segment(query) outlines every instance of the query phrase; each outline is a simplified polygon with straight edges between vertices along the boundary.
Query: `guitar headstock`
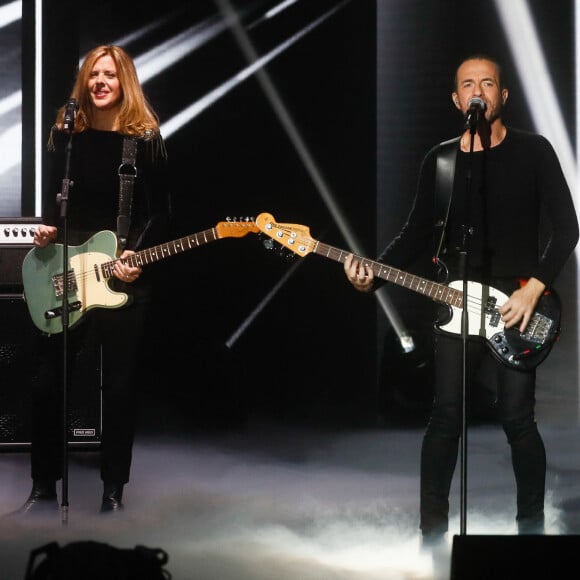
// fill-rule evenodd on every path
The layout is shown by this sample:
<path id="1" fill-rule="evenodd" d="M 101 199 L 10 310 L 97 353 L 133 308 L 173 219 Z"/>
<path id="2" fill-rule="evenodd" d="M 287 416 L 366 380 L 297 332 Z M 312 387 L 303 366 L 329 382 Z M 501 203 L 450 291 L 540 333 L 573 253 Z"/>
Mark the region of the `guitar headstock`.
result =
<path id="1" fill-rule="evenodd" d="M 313 251 L 316 241 L 310 237 L 310 232 L 308 227 L 299 224 L 277 223 L 272 215 L 268 213 L 260 213 L 255 220 L 258 230 L 295 254 L 300 256 L 304 256 Z"/>
<path id="2" fill-rule="evenodd" d="M 258 233 L 260 232 L 253 218 L 247 217 L 239 220 L 236 218 L 228 218 L 224 221 L 217 223 L 215 227 L 218 238 L 235 237 L 242 237 L 249 233 Z"/>

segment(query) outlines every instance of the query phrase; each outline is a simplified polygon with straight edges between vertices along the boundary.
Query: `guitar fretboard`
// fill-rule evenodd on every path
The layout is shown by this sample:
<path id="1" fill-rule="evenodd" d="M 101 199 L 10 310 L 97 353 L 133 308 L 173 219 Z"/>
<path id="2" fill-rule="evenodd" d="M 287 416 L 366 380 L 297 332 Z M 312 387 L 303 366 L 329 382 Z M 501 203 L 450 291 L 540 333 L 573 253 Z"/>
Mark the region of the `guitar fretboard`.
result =
<path id="1" fill-rule="evenodd" d="M 370 260 L 366 258 L 355 256 L 356 259 L 371 268 L 375 276 L 395 284 L 409 289 L 426 296 L 438 302 L 450 305 L 462 309 L 464 292 L 403 271 L 389 266 L 379 262 Z M 345 251 L 315 240 L 313 251 L 318 254 L 333 260 L 343 263 L 350 252 Z"/>
<path id="2" fill-rule="evenodd" d="M 212 228 L 168 242 L 163 243 L 135 253 L 124 259 L 127 264 L 133 267 L 142 266 L 156 262 L 168 257 L 196 248 L 205 244 L 219 239 L 216 228 Z M 112 260 L 101 264 L 102 271 L 105 278 L 109 278 L 113 275 L 113 271 L 116 260 Z"/>

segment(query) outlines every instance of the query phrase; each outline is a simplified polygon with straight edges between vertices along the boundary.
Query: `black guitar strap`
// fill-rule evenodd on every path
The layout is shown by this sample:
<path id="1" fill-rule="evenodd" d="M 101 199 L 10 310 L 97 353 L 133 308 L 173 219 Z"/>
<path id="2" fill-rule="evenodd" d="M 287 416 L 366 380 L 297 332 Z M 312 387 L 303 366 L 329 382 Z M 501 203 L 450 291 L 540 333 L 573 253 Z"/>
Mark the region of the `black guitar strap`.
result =
<path id="1" fill-rule="evenodd" d="M 119 201 L 119 211 L 117 221 L 118 253 L 121 253 L 125 248 L 127 241 L 131 220 L 131 207 L 134 181 L 137 175 L 136 161 L 137 139 L 134 137 L 125 136 L 123 141 L 122 162 L 118 170 L 120 180 Z"/>
<path id="2" fill-rule="evenodd" d="M 457 137 L 441 143 L 439 149 L 436 166 L 435 201 L 435 219 L 434 244 L 435 252 L 433 258 L 433 262 L 436 266 L 439 261 L 439 256 L 443 246 L 446 226 L 450 208 L 454 181 L 455 167 L 459 141 L 461 137 Z"/>

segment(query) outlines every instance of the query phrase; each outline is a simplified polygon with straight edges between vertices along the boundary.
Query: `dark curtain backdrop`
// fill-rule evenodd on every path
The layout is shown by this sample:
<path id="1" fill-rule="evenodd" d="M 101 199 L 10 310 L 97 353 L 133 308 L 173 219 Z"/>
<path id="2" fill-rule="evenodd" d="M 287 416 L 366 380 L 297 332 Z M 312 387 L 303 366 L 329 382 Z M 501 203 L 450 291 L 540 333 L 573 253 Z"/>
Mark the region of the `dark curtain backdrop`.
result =
<path id="1" fill-rule="evenodd" d="M 131 2 L 59 3 L 45 11 L 44 72 L 45 133 L 68 94 L 79 57 L 98 43 L 122 43 L 134 57 L 170 50 L 162 43 L 183 33 L 189 38 L 223 18 L 220 7 L 231 5 L 237 12 L 256 53 L 263 57 L 299 33 L 303 35 L 267 64 L 264 71 L 304 148 L 299 150 L 259 79 L 251 74 L 168 138 L 175 209 L 174 237 L 201 231 L 229 218 L 238 219 L 269 211 L 278 221 L 308 226 L 313 238 L 350 250 L 344 228 L 333 219 L 338 211 L 370 257 L 374 256 L 399 228 L 409 210 L 421 158 L 431 145 L 455 135 L 461 127 L 448 98 L 457 61 L 469 52 L 491 52 L 503 58 L 511 92 L 508 123 L 533 128 L 513 62 L 491 1 L 440 2 L 372 1 L 367 0 L 299 2 L 268 22 L 259 18 L 276 2 L 167 1 L 162 6 Z M 413 360 L 403 372 L 413 390 L 401 393 L 400 370 L 385 365 L 399 356 L 392 329 L 374 298 L 357 294 L 346 281 L 341 264 L 317 255 L 296 259 L 267 248 L 262 237 L 252 233 L 238 239 L 223 239 L 155 265 L 161 292 L 151 319 L 143 385 L 155 402 L 170 401 L 194 424 L 242 420 L 256 410 L 281 420 L 303 420 L 318 424 L 338 420 L 348 424 L 377 425 L 398 404 L 408 416 L 423 419 L 425 403 L 430 397 L 430 376 Z M 231 29 L 227 28 L 144 85 L 163 123 L 211 92 L 249 65 Z M 572 119 L 574 87 L 571 1 L 547 5 L 539 1 L 531 2 L 567 118 Z M 419 334 L 425 331 L 422 314 L 426 304 L 393 289 L 390 295 L 404 322 Z M 391 401 L 393 390 L 402 401 Z"/>

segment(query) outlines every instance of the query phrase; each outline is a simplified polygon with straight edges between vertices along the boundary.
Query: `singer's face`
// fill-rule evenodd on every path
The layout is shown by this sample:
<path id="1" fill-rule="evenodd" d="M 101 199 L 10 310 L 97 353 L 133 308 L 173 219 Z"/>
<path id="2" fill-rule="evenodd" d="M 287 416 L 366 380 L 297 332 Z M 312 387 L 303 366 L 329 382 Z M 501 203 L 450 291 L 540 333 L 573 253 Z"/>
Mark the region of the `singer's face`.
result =
<path id="1" fill-rule="evenodd" d="M 104 110 L 113 108 L 119 104 L 122 98 L 122 92 L 120 82 L 117 76 L 117 72 L 115 63 L 111 56 L 105 55 L 98 59 L 95 63 L 91 71 L 88 83 L 88 87 L 93 104 L 97 109 Z"/>
<path id="2" fill-rule="evenodd" d="M 501 109 L 507 98 L 507 89 L 501 89 L 500 84 L 499 72 L 495 63 L 485 59 L 470 59 L 461 64 L 456 73 L 457 86 L 456 91 L 452 95 L 455 105 L 462 113 L 466 113 L 470 99 L 477 97 L 483 99 L 486 105 L 485 115 L 488 122 L 492 122 L 501 115 Z"/>

